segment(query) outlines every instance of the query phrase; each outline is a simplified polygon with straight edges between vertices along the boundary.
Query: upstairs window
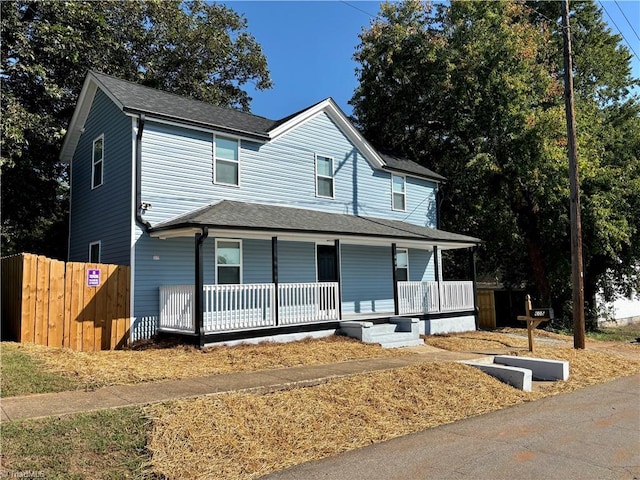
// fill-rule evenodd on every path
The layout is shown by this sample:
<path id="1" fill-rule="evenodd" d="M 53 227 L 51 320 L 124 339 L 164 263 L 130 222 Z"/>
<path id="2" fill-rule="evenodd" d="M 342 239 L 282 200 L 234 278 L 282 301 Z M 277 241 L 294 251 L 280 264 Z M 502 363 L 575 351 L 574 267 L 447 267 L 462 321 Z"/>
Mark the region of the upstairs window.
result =
<path id="1" fill-rule="evenodd" d="M 396 277 L 398 281 L 408 281 L 409 276 L 408 273 L 408 250 L 405 248 L 396 248 Z"/>
<path id="2" fill-rule="evenodd" d="M 101 243 L 100 241 L 96 241 L 89 244 L 89 262 L 92 263 L 100 263 L 101 259 Z"/>
<path id="3" fill-rule="evenodd" d="M 216 240 L 216 262 L 217 284 L 240 284 L 242 276 L 242 244 L 240 240 Z"/>
<path id="4" fill-rule="evenodd" d="M 239 186 L 239 145 L 237 140 L 223 137 L 215 137 L 214 154 L 214 183 L 218 184 L 235 186 Z"/>
<path id="5" fill-rule="evenodd" d="M 398 211 L 406 211 L 406 182 L 405 177 L 397 175 L 392 175 L 392 209 Z"/>
<path id="6" fill-rule="evenodd" d="M 324 156 L 316 155 L 316 196 L 326 198 L 334 198 L 334 171 L 333 158 Z"/>
<path id="7" fill-rule="evenodd" d="M 91 184 L 91 188 L 94 189 L 102 185 L 103 181 L 104 146 L 104 135 L 102 135 L 93 141 L 92 154 L 92 165 Z"/>

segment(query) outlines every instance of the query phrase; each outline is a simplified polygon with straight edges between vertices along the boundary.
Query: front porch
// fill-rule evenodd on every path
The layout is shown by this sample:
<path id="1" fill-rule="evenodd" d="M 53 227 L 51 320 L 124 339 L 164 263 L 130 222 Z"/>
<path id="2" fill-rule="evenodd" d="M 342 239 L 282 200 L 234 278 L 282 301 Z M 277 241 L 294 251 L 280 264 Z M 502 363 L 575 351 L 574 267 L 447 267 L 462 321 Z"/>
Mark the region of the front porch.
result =
<path id="1" fill-rule="evenodd" d="M 480 241 L 474 238 L 392 220 L 331 213 L 296 208 L 222 201 L 153 228 L 143 250 L 147 253 L 165 251 L 165 256 L 154 254 L 178 270 L 164 283 L 152 285 L 152 281 L 140 285 L 148 299 L 154 296 L 153 308 L 160 332 L 190 336 L 201 345 L 214 342 L 286 335 L 303 332 L 314 333 L 334 331 L 342 321 L 356 320 L 383 321 L 392 316 L 421 317 L 421 333 L 435 333 L 430 326 L 439 322 L 459 328 L 461 320 L 467 330 L 475 328 L 475 250 Z M 470 262 L 469 281 L 442 281 L 441 250 L 468 249 Z M 187 248 L 186 237 L 195 239 L 193 281 L 188 276 L 186 265 L 180 255 Z M 162 263 L 152 265 L 159 276 L 163 274 Z"/>
<path id="2" fill-rule="evenodd" d="M 238 284 L 228 285 L 204 285 L 202 291 L 202 334 L 206 335 L 301 325 L 323 324 L 348 320 L 366 320 L 397 316 L 420 316 L 444 314 L 469 314 L 474 312 L 474 285 L 472 281 L 398 281 L 395 290 L 395 310 L 384 310 L 377 312 L 342 314 L 339 282 Z M 159 325 L 160 331 L 198 335 L 195 293 L 194 285 L 160 286 Z"/>

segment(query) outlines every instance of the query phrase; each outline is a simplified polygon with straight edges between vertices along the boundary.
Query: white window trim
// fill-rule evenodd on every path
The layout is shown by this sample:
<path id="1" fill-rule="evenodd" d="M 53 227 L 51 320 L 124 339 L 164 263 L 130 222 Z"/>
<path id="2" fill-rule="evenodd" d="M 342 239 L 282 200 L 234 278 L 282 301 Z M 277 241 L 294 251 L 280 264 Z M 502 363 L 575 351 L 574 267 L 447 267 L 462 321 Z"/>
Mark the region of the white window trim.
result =
<path id="1" fill-rule="evenodd" d="M 91 158 L 91 188 L 92 190 L 97 188 L 104 184 L 104 175 L 105 171 L 104 167 L 105 151 L 105 147 L 104 134 L 102 134 L 94 139 L 92 143 Z M 94 184 L 96 161 L 94 157 L 95 153 L 95 143 L 100 140 L 102 140 L 102 157 L 99 161 L 101 170 L 101 183 L 97 184 L 98 185 Z"/>
<path id="2" fill-rule="evenodd" d="M 241 183 L 241 161 L 240 163 L 241 156 L 241 140 L 235 137 L 223 135 L 213 134 L 213 183 L 217 185 L 228 186 L 232 187 L 239 188 Z M 219 160 L 229 163 L 236 163 L 238 171 L 238 183 L 236 184 L 227 183 L 218 181 L 216 177 L 217 167 L 218 158 L 216 153 L 217 145 L 217 137 L 221 137 L 228 140 L 232 140 L 236 142 L 237 146 L 237 160 L 232 160 L 221 158 Z"/>
<path id="3" fill-rule="evenodd" d="M 403 252 L 406 254 L 406 259 L 407 259 L 406 263 L 407 277 L 407 281 L 410 281 L 409 259 L 409 249 L 405 247 L 397 247 L 396 250 L 396 270 L 397 270 L 404 267 L 398 267 L 397 264 L 397 257 L 398 253 Z"/>
<path id="4" fill-rule="evenodd" d="M 88 263 L 101 263 L 102 248 L 101 247 L 101 242 L 100 240 L 98 241 L 91 242 L 89 243 L 88 252 Z M 98 260 L 97 262 L 93 262 L 91 256 L 91 252 L 94 245 L 98 245 Z"/>
<path id="5" fill-rule="evenodd" d="M 215 238 L 215 249 L 214 254 L 215 270 L 214 274 L 215 278 L 215 284 L 218 285 L 218 267 L 219 267 L 217 254 L 218 250 L 218 242 L 239 242 L 239 249 L 240 265 L 233 265 L 225 264 L 222 266 L 239 266 L 239 284 L 243 284 L 243 243 L 241 239 L 227 238 Z"/>
<path id="6" fill-rule="evenodd" d="M 335 161 L 334 157 L 320 154 L 314 154 L 315 176 L 314 180 L 316 197 L 320 198 L 329 199 L 335 199 Z M 332 189 L 331 196 L 320 195 L 318 191 L 318 178 L 330 178 L 332 181 Z M 331 176 L 324 175 L 318 174 L 318 157 L 320 157 L 331 160 L 331 168 L 332 172 Z"/>
<path id="7" fill-rule="evenodd" d="M 391 206 L 393 211 L 406 212 L 407 208 L 407 187 L 406 176 L 403 175 L 391 174 Z M 402 178 L 403 182 L 404 190 L 403 192 L 394 192 L 394 177 Z M 404 208 L 400 209 L 395 207 L 394 196 L 396 193 L 401 194 L 404 198 Z"/>

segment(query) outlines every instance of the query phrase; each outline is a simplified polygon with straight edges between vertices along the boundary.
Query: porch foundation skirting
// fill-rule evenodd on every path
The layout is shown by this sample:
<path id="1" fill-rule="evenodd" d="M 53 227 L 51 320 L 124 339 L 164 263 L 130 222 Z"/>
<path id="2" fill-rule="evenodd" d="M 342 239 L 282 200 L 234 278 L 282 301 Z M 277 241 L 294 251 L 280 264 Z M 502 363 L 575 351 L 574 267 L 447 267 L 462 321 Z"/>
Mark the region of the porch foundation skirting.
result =
<path id="1" fill-rule="evenodd" d="M 204 285 L 202 294 L 203 322 L 203 333 L 207 334 L 280 328 L 290 326 L 316 324 L 341 321 L 339 286 L 338 282 L 317 282 L 311 283 Z M 473 281 L 419 282 L 397 282 L 397 291 L 399 315 L 461 314 L 461 328 L 468 328 L 468 313 L 474 311 L 474 296 Z M 193 285 L 160 286 L 159 328 L 165 332 L 196 333 L 195 317 L 195 289 Z M 425 333 L 445 333 L 436 328 L 430 329 L 425 323 Z M 380 317 L 384 316 L 384 312 L 380 312 Z M 387 312 L 391 317 L 394 312 Z"/>

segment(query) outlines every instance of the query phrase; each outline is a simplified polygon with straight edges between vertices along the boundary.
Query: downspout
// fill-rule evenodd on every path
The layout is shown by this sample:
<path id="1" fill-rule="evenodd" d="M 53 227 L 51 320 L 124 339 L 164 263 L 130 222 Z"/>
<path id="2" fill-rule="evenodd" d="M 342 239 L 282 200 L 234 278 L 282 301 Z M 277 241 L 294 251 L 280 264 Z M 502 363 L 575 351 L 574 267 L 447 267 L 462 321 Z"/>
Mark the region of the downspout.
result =
<path id="1" fill-rule="evenodd" d="M 394 315 L 397 316 L 399 315 L 399 301 L 398 288 L 397 265 L 397 246 L 396 242 L 391 244 L 392 268 L 392 278 L 394 297 Z"/>
<path id="2" fill-rule="evenodd" d="M 195 277 L 194 300 L 193 313 L 194 319 L 195 333 L 197 337 L 198 345 L 200 348 L 204 346 L 203 299 L 203 289 L 204 277 L 203 272 L 204 268 L 203 253 L 203 242 L 207 239 L 209 232 L 208 227 L 202 226 L 202 233 L 196 234 L 195 240 Z"/>
<path id="3" fill-rule="evenodd" d="M 136 223 L 142 228 L 143 232 L 147 232 L 151 225 L 149 222 L 143 219 L 141 214 L 142 210 L 142 199 L 141 195 L 142 181 L 141 168 L 142 158 L 142 138 L 145 122 L 145 114 L 140 114 L 138 118 L 138 124 L 136 138 L 136 193 L 135 217 Z"/>
<path id="4" fill-rule="evenodd" d="M 442 189 L 443 184 L 437 184 L 436 193 L 436 229 L 441 229 L 441 212 L 442 204 L 444 199 L 444 195 Z"/>

